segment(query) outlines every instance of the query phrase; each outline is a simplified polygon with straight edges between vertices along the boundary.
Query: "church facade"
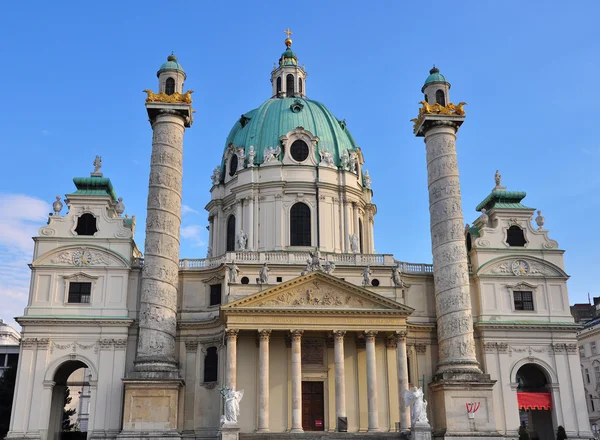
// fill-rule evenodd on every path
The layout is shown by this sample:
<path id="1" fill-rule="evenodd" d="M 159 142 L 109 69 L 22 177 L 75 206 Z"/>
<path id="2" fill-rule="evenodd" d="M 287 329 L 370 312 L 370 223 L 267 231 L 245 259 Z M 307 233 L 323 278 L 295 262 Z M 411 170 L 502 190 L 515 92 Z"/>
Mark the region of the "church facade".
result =
<path id="1" fill-rule="evenodd" d="M 455 136 L 465 117 L 464 103 L 450 102 L 450 84 L 435 67 L 422 87 L 422 107 L 414 121 L 414 135 L 424 138 L 427 158 L 433 265 L 401 262 L 392 255 L 375 254 L 374 220 L 377 212 L 365 157 L 346 126 L 321 103 L 307 98 L 305 70 L 300 66 L 288 35 L 285 51 L 271 73 L 272 91 L 263 105 L 242 115 L 227 137 L 221 163 L 214 169 L 208 205 L 209 247 L 207 258 L 180 259 L 181 189 L 184 133 L 193 123 L 192 94 L 183 90 L 186 73 L 173 55 L 160 67 L 158 93 L 147 90 L 146 106 L 153 131 L 144 256 L 134 243 L 135 218 L 123 217 L 124 207 L 109 178 L 103 176 L 99 156 L 90 177 L 74 178 L 75 190 L 66 195 L 67 212 L 58 196 L 47 224 L 39 229 L 31 265 L 31 291 L 25 314 L 18 318 L 23 336 L 9 439 L 59 440 L 65 382 L 74 370 L 88 368 L 89 404 L 88 438 L 301 438 L 313 430 L 334 438 L 360 433 L 377 438 L 404 438 L 413 427 L 412 436 L 514 438 L 523 423 L 539 439 L 551 439 L 562 425 L 571 439 L 592 437 L 579 365 L 576 334 L 579 328 L 570 315 L 563 250 L 551 239 L 541 212 L 522 204 L 526 193 L 505 188 L 497 171 L 493 188 L 476 208 L 480 214 L 470 226 L 463 220 Z M 421 388 L 428 405 L 412 412 L 405 391 Z"/>

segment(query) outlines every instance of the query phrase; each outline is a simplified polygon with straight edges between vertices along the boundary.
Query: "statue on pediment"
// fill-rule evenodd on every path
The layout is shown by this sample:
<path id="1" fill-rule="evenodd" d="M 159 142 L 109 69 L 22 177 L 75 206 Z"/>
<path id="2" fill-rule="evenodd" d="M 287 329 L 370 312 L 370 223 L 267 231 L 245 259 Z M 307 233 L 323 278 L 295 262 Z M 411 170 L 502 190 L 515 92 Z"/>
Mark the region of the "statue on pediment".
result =
<path id="1" fill-rule="evenodd" d="M 269 275 L 270 269 L 267 264 L 266 261 L 261 269 L 260 268 L 259 275 L 259 283 L 262 284 L 267 284 L 268 282 Z"/>
<path id="2" fill-rule="evenodd" d="M 370 278 L 372 274 L 372 269 L 371 271 L 370 266 L 368 266 L 364 269 L 363 274 L 363 286 L 367 286 L 370 285 Z"/>

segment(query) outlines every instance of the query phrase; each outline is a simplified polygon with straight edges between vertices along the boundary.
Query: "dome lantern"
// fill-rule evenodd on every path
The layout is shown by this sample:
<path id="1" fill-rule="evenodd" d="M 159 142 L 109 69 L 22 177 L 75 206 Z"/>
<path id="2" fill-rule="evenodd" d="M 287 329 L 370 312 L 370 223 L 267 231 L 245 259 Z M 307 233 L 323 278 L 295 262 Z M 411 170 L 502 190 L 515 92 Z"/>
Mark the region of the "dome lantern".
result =
<path id="1" fill-rule="evenodd" d="M 182 93 L 183 88 L 186 75 L 182 66 L 178 61 L 177 57 L 176 57 L 173 52 L 167 57 L 167 61 L 163 63 L 157 73 L 157 76 L 159 80 L 159 93 L 165 93 L 170 96 L 174 93 Z"/>
<path id="2" fill-rule="evenodd" d="M 444 75 L 441 74 L 439 69 L 434 65 L 432 69 L 430 69 L 429 74 L 421 90 L 424 94 L 424 98 L 430 105 L 439 104 L 445 106 L 450 102 L 449 91 L 451 85 L 446 79 Z"/>
<path id="3" fill-rule="evenodd" d="M 271 74 L 272 90 L 272 96 L 280 98 L 287 97 L 302 97 L 306 96 L 305 89 L 305 80 L 307 75 L 303 67 L 298 67 L 298 58 L 291 48 L 293 40 L 289 37 L 292 33 L 289 28 L 285 32 L 287 36 L 284 42 L 286 46 L 286 50 L 284 51 L 279 59 L 279 68 L 275 65 Z"/>

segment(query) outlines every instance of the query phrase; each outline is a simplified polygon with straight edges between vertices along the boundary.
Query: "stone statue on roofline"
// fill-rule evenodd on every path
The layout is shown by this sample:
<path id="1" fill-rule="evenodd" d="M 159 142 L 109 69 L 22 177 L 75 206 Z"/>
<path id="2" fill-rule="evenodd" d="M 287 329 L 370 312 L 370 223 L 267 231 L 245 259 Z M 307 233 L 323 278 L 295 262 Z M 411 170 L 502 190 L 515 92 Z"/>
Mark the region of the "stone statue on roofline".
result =
<path id="1" fill-rule="evenodd" d="M 97 154 L 93 162 L 94 170 L 91 174 L 91 176 L 98 177 L 103 177 L 103 175 L 100 171 L 100 170 L 102 166 L 102 157 L 98 155 Z"/>

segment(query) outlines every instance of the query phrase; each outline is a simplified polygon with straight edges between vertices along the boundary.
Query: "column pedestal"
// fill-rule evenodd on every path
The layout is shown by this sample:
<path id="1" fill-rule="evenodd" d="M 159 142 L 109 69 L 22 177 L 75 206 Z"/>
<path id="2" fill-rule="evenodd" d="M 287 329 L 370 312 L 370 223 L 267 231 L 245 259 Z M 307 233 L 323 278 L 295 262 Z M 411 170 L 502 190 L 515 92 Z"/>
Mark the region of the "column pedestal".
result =
<path id="1" fill-rule="evenodd" d="M 182 437 L 177 429 L 177 424 L 179 416 L 180 400 L 182 396 L 183 380 L 147 380 L 123 379 L 125 390 L 124 394 L 123 419 L 123 428 L 117 439 L 129 439 L 133 440 L 150 438 L 156 440 L 178 438 Z"/>
<path id="2" fill-rule="evenodd" d="M 238 440 L 239 438 L 239 434 L 240 428 L 238 427 L 232 427 L 224 426 L 220 428 L 219 433 L 219 440 Z"/>

